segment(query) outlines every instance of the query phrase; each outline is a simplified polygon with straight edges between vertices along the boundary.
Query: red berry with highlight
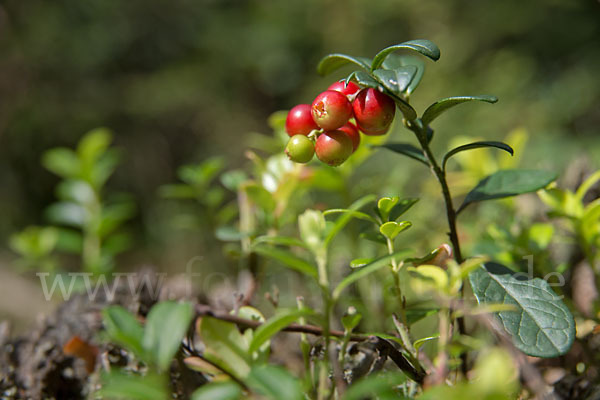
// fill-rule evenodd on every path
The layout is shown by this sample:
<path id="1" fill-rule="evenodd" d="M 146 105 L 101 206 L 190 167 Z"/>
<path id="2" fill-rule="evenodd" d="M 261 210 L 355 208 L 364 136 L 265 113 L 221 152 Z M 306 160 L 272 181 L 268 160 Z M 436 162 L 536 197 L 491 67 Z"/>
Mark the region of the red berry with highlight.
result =
<path id="1" fill-rule="evenodd" d="M 319 160 L 331 166 L 338 166 L 340 165 L 349 158 L 353 151 L 353 146 L 352 141 L 348 135 L 345 132 L 338 130 L 325 132 L 319 136 L 316 142 L 315 149 L 316 154 Z"/>
<path id="2" fill-rule="evenodd" d="M 355 96 L 360 90 L 359 86 L 353 82 L 348 82 L 346 86 L 344 82 L 337 81 L 330 86 L 329 86 L 328 90 L 332 90 L 340 92 L 345 95 L 351 97 Z"/>
<path id="3" fill-rule="evenodd" d="M 285 129 L 289 136 L 300 135 L 308 135 L 312 130 L 319 129 L 312 117 L 311 110 L 311 106 L 307 104 L 299 104 L 292 108 L 289 112 L 286 118 Z"/>
<path id="4" fill-rule="evenodd" d="M 352 107 L 346 96 L 340 92 L 332 90 L 326 90 L 317 96 L 313 102 L 311 108 L 313 120 L 317 123 L 318 126 L 326 131 L 329 131 L 337 129 L 344 125 L 349 120 L 352 115 Z"/>
<path id="5" fill-rule="evenodd" d="M 356 126 L 350 122 L 349 122 L 343 126 L 337 130 L 339 130 L 345 132 L 352 141 L 353 147 L 353 153 L 357 149 L 360 143 L 360 134 Z"/>
<path id="6" fill-rule="evenodd" d="M 382 135 L 386 133 L 394 118 L 395 112 L 395 103 L 390 97 L 372 88 L 367 88 L 360 91 L 352 103 L 353 111 L 355 119 L 360 130 L 367 135 Z"/>

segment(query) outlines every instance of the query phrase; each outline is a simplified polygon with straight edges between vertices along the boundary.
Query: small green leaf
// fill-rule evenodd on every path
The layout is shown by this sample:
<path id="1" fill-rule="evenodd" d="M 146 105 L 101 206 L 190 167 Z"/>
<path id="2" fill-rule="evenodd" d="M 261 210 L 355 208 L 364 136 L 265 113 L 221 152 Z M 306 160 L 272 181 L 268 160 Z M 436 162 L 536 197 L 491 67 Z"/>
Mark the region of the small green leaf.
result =
<path id="1" fill-rule="evenodd" d="M 438 335 L 427 337 L 422 338 L 415 341 L 413 345 L 416 350 L 419 350 L 423 345 L 429 341 L 434 340 L 439 338 L 439 333 Z"/>
<path id="2" fill-rule="evenodd" d="M 112 134 L 107 128 L 97 128 L 85 134 L 78 144 L 77 149 L 77 153 L 84 164 L 90 166 L 94 164 L 108 148 L 112 139 Z"/>
<path id="3" fill-rule="evenodd" d="M 442 169 L 445 170 L 446 163 L 450 157 L 460 152 L 480 148 L 484 148 L 491 147 L 500 149 L 505 151 L 514 156 L 514 150 L 507 144 L 502 142 L 494 141 L 479 141 L 468 144 L 456 147 L 444 155 L 442 163 Z"/>
<path id="4" fill-rule="evenodd" d="M 407 229 L 413 225 L 408 221 L 403 221 L 398 223 L 393 221 L 390 221 L 385 223 L 380 226 L 380 231 L 382 235 L 391 240 L 393 240 L 398 234 Z"/>
<path id="5" fill-rule="evenodd" d="M 182 340 L 186 333 L 193 315 L 193 309 L 190 303 L 178 303 L 170 301 L 164 301 L 153 306 L 148 315 L 145 328 L 143 340 L 143 346 L 146 351 L 152 355 L 157 366 L 162 370 L 166 370 L 180 346 Z"/>
<path id="6" fill-rule="evenodd" d="M 373 59 L 371 66 L 371 70 L 373 71 L 379 68 L 385 60 L 389 54 L 398 50 L 407 49 L 416 51 L 435 61 L 437 61 L 440 57 L 440 50 L 434 43 L 428 40 L 413 40 L 387 47 L 379 52 Z"/>
<path id="7" fill-rule="evenodd" d="M 347 287 L 358 280 L 382 268 L 390 265 L 392 260 L 397 260 L 405 257 L 411 252 L 407 250 L 403 250 L 394 253 L 390 255 L 384 256 L 359 269 L 347 276 L 339 283 L 333 292 L 332 299 L 338 299 L 342 291 Z"/>
<path id="8" fill-rule="evenodd" d="M 243 188 L 249 198 L 253 202 L 267 212 L 274 212 L 276 204 L 273 198 L 272 194 L 263 187 L 258 185 L 255 183 L 249 182 L 244 185 Z"/>
<path id="9" fill-rule="evenodd" d="M 496 314 L 498 318 L 518 349 L 529 355 L 539 357 L 555 357 L 566 353 L 572 345 L 575 335 L 575 325 L 573 317 L 559 296 L 554 293 L 547 281 L 537 278 L 527 279 L 524 273 L 517 274 L 500 264 L 489 262 L 473 271 L 469 276 L 470 281 L 473 292 L 479 304 L 504 304 L 513 305 L 517 311 L 503 311 Z"/>
<path id="10" fill-rule="evenodd" d="M 253 240 L 252 244 L 253 246 L 257 245 L 261 243 L 266 243 L 274 245 L 282 245 L 292 247 L 294 246 L 303 248 L 308 249 L 307 244 L 297 238 L 285 236 L 275 235 L 264 235 L 258 237 Z"/>
<path id="11" fill-rule="evenodd" d="M 63 178 L 75 178 L 79 176 L 81 172 L 81 164 L 77 155 L 73 150 L 66 148 L 55 148 L 44 152 L 42 159 L 42 163 L 45 168 L 57 175 Z"/>
<path id="12" fill-rule="evenodd" d="M 317 67 L 317 72 L 321 75 L 327 75 L 336 70 L 347 64 L 354 64 L 368 71 L 370 67 L 371 61 L 370 59 L 362 57 L 355 57 L 343 54 L 335 53 L 337 54 L 330 54 L 324 57 L 319 63 Z"/>
<path id="13" fill-rule="evenodd" d="M 111 341 L 131 351 L 142 359 L 145 353 L 142 346 L 144 331 L 143 327 L 138 321 L 135 316 L 121 306 L 110 306 L 102 310 L 103 322 L 106 331 Z"/>
<path id="14" fill-rule="evenodd" d="M 269 365 L 263 365 L 252 368 L 247 380 L 249 386 L 255 391 L 272 400 L 302 400 L 304 397 L 301 385 L 299 380 L 293 376 L 283 368 Z"/>
<path id="15" fill-rule="evenodd" d="M 94 201 L 96 196 L 92 187 L 85 181 L 77 179 L 67 179 L 60 182 L 59 183 L 56 188 L 56 194 L 59 199 L 67 201 L 71 201 L 83 204 L 88 204 Z"/>
<path id="16" fill-rule="evenodd" d="M 242 391 L 238 384 L 234 382 L 212 382 L 202 386 L 192 394 L 191 400 L 239 400 L 242 395 Z"/>
<path id="17" fill-rule="evenodd" d="M 460 96 L 445 98 L 438 101 L 429 106 L 425 111 L 421 119 L 424 126 L 428 125 L 441 114 L 447 110 L 455 106 L 466 102 L 475 101 L 481 101 L 491 103 L 495 103 L 498 101 L 497 97 L 488 95 L 480 95 L 476 96 Z"/>
<path id="18" fill-rule="evenodd" d="M 249 346 L 249 353 L 252 353 L 256 351 L 275 334 L 301 317 L 313 314 L 312 310 L 306 309 L 296 309 L 285 312 L 283 312 L 269 319 L 254 332 L 253 338 Z"/>
<path id="19" fill-rule="evenodd" d="M 361 232 L 359 236 L 360 238 L 368 240 L 372 242 L 383 244 L 385 245 L 387 242 L 385 237 L 378 231 L 370 230 L 371 231 Z"/>
<path id="20" fill-rule="evenodd" d="M 263 245 L 258 245 L 254 247 L 254 252 L 265 257 L 271 258 L 282 263 L 287 267 L 302 273 L 310 277 L 315 278 L 317 277 L 317 268 L 312 264 L 290 252 L 290 251 L 274 247 Z"/>
<path id="21" fill-rule="evenodd" d="M 406 156 L 418 161 L 429 167 L 429 163 L 422 150 L 410 144 L 406 143 L 387 143 L 383 145 L 378 146 Z"/>
<path id="22" fill-rule="evenodd" d="M 373 73 L 379 80 L 385 88 L 397 96 L 402 97 L 413 79 L 417 72 L 417 66 L 407 65 L 390 70 L 386 69 L 376 69 Z"/>
<path id="23" fill-rule="evenodd" d="M 354 80 L 358 84 L 363 87 L 365 87 L 384 90 L 379 82 L 375 79 L 368 73 L 363 71 L 353 71 L 346 79 L 347 82 Z"/>
<path id="24" fill-rule="evenodd" d="M 239 378 L 243 378 L 249 374 L 251 358 L 247 350 L 247 342 L 235 324 L 208 317 L 202 317 L 199 325 L 200 327 L 198 331 L 200 337 L 206 348 L 205 353 L 205 357 L 209 358 L 218 365 L 229 370 Z"/>
<path id="25" fill-rule="evenodd" d="M 469 192 L 457 212 L 461 212 L 465 207 L 474 202 L 509 197 L 536 191 L 543 188 L 556 179 L 556 174 L 552 172 L 537 170 L 523 170 L 516 169 L 512 170 L 501 170 L 485 178 L 478 183 L 476 187 Z"/>
<path id="26" fill-rule="evenodd" d="M 387 221 L 390 213 L 394 206 L 398 203 L 399 199 L 398 195 L 393 197 L 383 197 L 378 200 L 377 205 L 377 211 L 382 221 Z"/>
<path id="27" fill-rule="evenodd" d="M 336 214 L 348 214 L 353 217 L 359 219 L 375 223 L 377 223 L 377 222 L 374 218 L 367 214 L 363 212 L 358 211 L 349 209 L 331 209 L 324 211 L 323 214 L 325 216 Z"/>
<path id="28" fill-rule="evenodd" d="M 410 84 L 408 86 L 405 90 L 407 94 L 413 93 L 416 88 L 419 84 L 424 74 L 425 68 L 425 64 L 421 58 L 414 56 L 410 55 L 406 55 L 390 54 L 385 60 L 382 65 L 383 68 L 393 70 L 403 66 L 413 66 L 416 68 L 416 72 L 411 80 Z"/>
<path id="29" fill-rule="evenodd" d="M 47 219 L 54 224 L 65 225 L 79 228 L 85 225 L 89 221 L 90 217 L 89 213 L 86 208 L 79 204 L 72 202 L 65 201 L 63 202 L 58 202 L 51 205 L 46 209 L 45 214 Z"/>

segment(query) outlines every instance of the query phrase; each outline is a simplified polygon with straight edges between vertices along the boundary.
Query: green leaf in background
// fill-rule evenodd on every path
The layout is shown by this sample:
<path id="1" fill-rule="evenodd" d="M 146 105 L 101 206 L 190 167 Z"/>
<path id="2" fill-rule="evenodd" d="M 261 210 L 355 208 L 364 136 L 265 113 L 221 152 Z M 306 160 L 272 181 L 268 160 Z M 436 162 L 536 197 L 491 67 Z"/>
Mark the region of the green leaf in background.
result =
<path id="1" fill-rule="evenodd" d="M 324 210 L 323 215 L 326 216 L 336 214 L 349 214 L 353 217 L 359 219 L 375 223 L 377 223 L 377 222 L 374 218 L 367 214 L 366 213 L 354 210 L 346 209 L 329 209 L 325 211 Z"/>
<path id="2" fill-rule="evenodd" d="M 573 317 L 559 296 L 553 292 L 547 281 L 538 278 L 528 279 L 521 274 L 517 274 L 500 264 L 489 262 L 483 266 L 476 269 L 468 276 L 475 296 L 479 304 L 504 304 L 513 305 L 517 311 L 502 311 L 496 314 L 517 348 L 529 355 L 539 357 L 555 357 L 566 353 L 572 345 L 575 335 L 575 325 Z"/>
<path id="3" fill-rule="evenodd" d="M 423 153 L 423 151 L 413 145 L 406 143 L 387 143 L 383 145 L 378 146 L 392 151 L 396 153 L 404 155 L 420 162 L 429 167 L 428 161 Z"/>
<path id="4" fill-rule="evenodd" d="M 82 205 L 72 202 L 65 201 L 63 202 L 58 202 L 50 205 L 45 211 L 45 216 L 51 223 L 76 227 L 81 227 L 85 225 L 90 218 L 89 213 Z"/>
<path id="5" fill-rule="evenodd" d="M 514 156 L 514 150 L 507 144 L 502 142 L 494 141 L 479 141 L 459 146 L 453 149 L 444 155 L 442 163 L 442 169 L 445 170 L 448 159 L 454 155 L 460 152 L 480 148 L 487 148 L 491 147 L 500 149 L 505 151 Z"/>
<path id="6" fill-rule="evenodd" d="M 373 261 L 373 258 L 359 258 L 352 260 L 350 263 L 350 267 L 354 269 L 355 268 L 359 268 L 363 267 Z"/>
<path id="7" fill-rule="evenodd" d="M 258 245 L 253 248 L 254 252 L 262 256 L 270 258 L 280 262 L 289 268 L 295 270 L 313 278 L 317 278 L 317 270 L 315 266 L 302 258 L 299 257 L 287 250 L 275 247 L 264 245 Z"/>
<path id="8" fill-rule="evenodd" d="M 411 250 L 402 250 L 394 253 L 390 255 L 384 256 L 357 270 L 344 278 L 337 286 L 333 292 L 332 296 L 334 300 L 338 298 L 343 290 L 350 285 L 360 279 L 386 266 L 390 265 L 393 259 L 397 260 L 405 257 L 410 254 Z"/>
<path id="9" fill-rule="evenodd" d="M 289 372 L 282 368 L 270 365 L 264 365 L 252 368 L 247 380 L 248 385 L 255 391 L 272 400 L 303 400 L 304 396 L 300 382 L 296 377 L 292 376 Z"/>
<path id="10" fill-rule="evenodd" d="M 42 158 L 42 163 L 45 168 L 57 175 L 63 178 L 77 178 L 80 174 L 81 168 L 81 164 L 77 155 L 73 150 L 66 148 L 55 148 L 45 152 Z"/>
<path id="11" fill-rule="evenodd" d="M 319 63 L 317 67 L 317 72 L 321 75 L 327 75 L 345 65 L 350 64 L 354 64 L 366 70 L 369 70 L 371 62 L 371 60 L 367 58 L 361 57 L 355 57 L 343 54 L 335 53 L 337 54 L 330 54 L 324 57 Z"/>
<path id="12" fill-rule="evenodd" d="M 395 239 L 396 236 L 403 231 L 411 227 L 413 224 L 408 221 L 397 222 L 393 221 L 390 221 L 385 223 L 380 226 L 380 231 L 382 235 L 391 240 Z"/>
<path id="13" fill-rule="evenodd" d="M 425 64 L 422 58 L 410 55 L 406 55 L 390 54 L 385 60 L 382 65 L 383 68 L 392 70 L 397 69 L 404 66 L 412 66 L 416 68 L 416 71 L 409 85 L 405 90 L 408 95 L 414 92 L 414 91 L 422 79 L 425 69 Z"/>
<path id="14" fill-rule="evenodd" d="M 434 43 L 428 40 L 413 40 L 387 47 L 379 52 L 373 59 L 371 66 L 371 70 L 373 71 L 379 68 L 387 57 L 390 54 L 398 50 L 406 49 L 413 50 L 435 61 L 437 61 L 440 57 L 440 50 Z"/>
<path id="15" fill-rule="evenodd" d="M 94 201 L 96 197 L 94 190 L 87 182 L 77 179 L 67 179 L 60 182 L 59 183 L 56 188 L 56 196 L 62 200 L 76 202 L 82 204 L 88 204 Z"/>
<path id="16" fill-rule="evenodd" d="M 243 378 L 247 376 L 250 370 L 250 366 L 251 358 L 247 350 L 247 342 L 235 324 L 208 317 L 202 317 L 199 326 L 198 333 L 206 348 L 204 356 L 227 370 L 229 370 L 239 378 Z"/>
<path id="17" fill-rule="evenodd" d="M 346 313 L 342 316 L 341 321 L 343 326 L 345 330 L 350 332 L 356 328 L 362 319 L 362 315 L 353 307 L 349 307 Z"/>
<path id="18" fill-rule="evenodd" d="M 150 373 L 144 376 L 134 375 L 115 370 L 110 373 L 102 375 L 102 387 L 98 393 L 104 398 L 112 399 L 133 400 L 164 400 L 170 397 L 167 383 L 164 376 Z"/>
<path id="19" fill-rule="evenodd" d="M 190 400 L 236 400 L 240 399 L 242 395 L 242 391 L 239 385 L 234 382 L 216 382 L 210 383 L 204 385 L 193 393 Z"/>
<path id="20" fill-rule="evenodd" d="M 399 200 L 397 204 L 390 210 L 389 215 L 389 220 L 394 221 L 396 220 L 405 213 L 415 204 L 419 201 L 419 198 L 404 198 Z"/>
<path id="21" fill-rule="evenodd" d="M 270 318 L 258 328 L 255 330 L 251 343 L 250 343 L 248 352 L 252 353 L 256 351 L 275 334 L 301 317 L 313 314 L 313 311 L 308 309 L 294 309 L 279 314 Z"/>
<path id="22" fill-rule="evenodd" d="M 377 205 L 377 210 L 376 210 L 380 217 L 382 221 L 388 221 L 389 215 L 394 206 L 400 201 L 398 195 L 393 197 L 383 197 L 378 200 Z"/>
<path id="23" fill-rule="evenodd" d="M 294 246 L 308 249 L 308 246 L 302 241 L 294 237 L 283 236 L 277 235 L 264 235 L 258 237 L 253 240 L 252 244 L 253 246 L 257 245 L 261 243 L 266 243 L 274 245 L 282 245 L 292 247 Z"/>
<path id="24" fill-rule="evenodd" d="M 480 181 L 467 195 L 457 212 L 461 212 L 465 207 L 474 202 L 509 197 L 536 191 L 543 188 L 556 179 L 556 174 L 552 172 L 540 170 L 527 170 L 514 169 L 510 170 L 500 170 Z"/>
<path id="25" fill-rule="evenodd" d="M 392 70 L 386 69 L 381 69 L 375 70 L 373 74 L 377 77 L 385 88 L 396 95 L 402 97 L 417 73 L 417 66 L 408 65 L 399 67 Z"/>
<path id="26" fill-rule="evenodd" d="M 429 106 L 425 111 L 421 119 L 424 126 L 428 125 L 437 117 L 447 110 L 455 106 L 466 102 L 475 101 L 480 101 L 490 103 L 495 103 L 498 101 L 497 97 L 488 95 L 480 95 L 476 96 L 461 96 L 445 98 L 438 101 Z"/>
<path id="27" fill-rule="evenodd" d="M 164 301 L 153 306 L 148 315 L 145 328 L 143 340 L 143 347 L 148 353 L 153 355 L 153 359 L 158 367 L 163 370 L 167 369 L 175 354 L 178 350 L 185 335 L 193 315 L 193 309 L 191 304 L 187 303 L 178 303 L 171 301 Z"/>
<path id="28" fill-rule="evenodd" d="M 107 128 L 97 128 L 85 134 L 79 142 L 77 148 L 77 153 L 81 161 L 86 168 L 90 168 L 101 156 L 108 148 L 112 140 L 112 134 Z"/>
<path id="29" fill-rule="evenodd" d="M 342 398 L 344 400 L 362 400 L 368 398 L 376 398 L 380 400 L 399 400 L 406 399 L 395 388 L 406 381 L 406 375 L 399 373 L 382 373 L 369 375 L 352 384 Z"/>
<path id="30" fill-rule="evenodd" d="M 145 353 L 142 344 L 144 333 L 144 329 L 134 315 L 121 306 L 110 306 L 102 310 L 103 322 L 105 330 L 111 341 L 131 351 L 139 357 L 145 359 Z"/>
<path id="31" fill-rule="evenodd" d="M 328 246 L 333 239 L 351 220 L 353 216 L 349 213 L 345 213 L 336 220 L 333 225 L 329 230 L 324 242 L 325 246 Z M 357 211 L 363 207 L 367 204 L 372 202 L 376 199 L 374 195 L 367 195 L 360 198 L 351 204 L 348 210 L 353 211 Z"/>

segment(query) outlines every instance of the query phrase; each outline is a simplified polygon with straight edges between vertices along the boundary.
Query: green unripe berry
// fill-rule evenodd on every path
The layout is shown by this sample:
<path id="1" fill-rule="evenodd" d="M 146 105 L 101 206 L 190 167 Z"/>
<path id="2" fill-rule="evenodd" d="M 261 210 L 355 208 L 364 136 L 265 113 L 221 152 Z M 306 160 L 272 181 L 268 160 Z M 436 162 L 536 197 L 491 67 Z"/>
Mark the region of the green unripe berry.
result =
<path id="1" fill-rule="evenodd" d="M 286 147 L 285 152 L 289 159 L 297 163 L 307 163 L 312 160 L 314 155 L 315 149 L 314 145 L 311 139 L 306 136 L 302 135 L 295 135 L 290 138 Z"/>

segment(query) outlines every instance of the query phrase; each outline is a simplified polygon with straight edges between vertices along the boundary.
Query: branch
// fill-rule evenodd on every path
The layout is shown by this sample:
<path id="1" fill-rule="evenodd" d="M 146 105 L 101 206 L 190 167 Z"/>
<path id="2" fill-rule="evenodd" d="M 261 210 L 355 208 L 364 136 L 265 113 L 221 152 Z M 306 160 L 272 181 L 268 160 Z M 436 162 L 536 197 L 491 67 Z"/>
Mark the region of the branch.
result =
<path id="1" fill-rule="evenodd" d="M 258 321 L 239 317 L 225 312 L 213 310 L 210 306 L 200 304 L 196 306 L 196 313 L 197 317 L 202 317 L 206 316 L 232 323 L 241 328 L 245 328 L 256 329 L 262 325 L 262 323 Z M 310 334 L 316 336 L 324 336 L 324 332 L 322 328 L 314 325 L 305 325 L 293 323 L 282 329 L 281 331 Z M 349 336 L 351 341 L 359 342 L 368 340 L 368 336 L 357 334 L 353 334 Z M 346 334 L 342 331 L 336 330 L 330 330 L 329 335 L 334 337 L 343 338 Z"/>

